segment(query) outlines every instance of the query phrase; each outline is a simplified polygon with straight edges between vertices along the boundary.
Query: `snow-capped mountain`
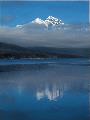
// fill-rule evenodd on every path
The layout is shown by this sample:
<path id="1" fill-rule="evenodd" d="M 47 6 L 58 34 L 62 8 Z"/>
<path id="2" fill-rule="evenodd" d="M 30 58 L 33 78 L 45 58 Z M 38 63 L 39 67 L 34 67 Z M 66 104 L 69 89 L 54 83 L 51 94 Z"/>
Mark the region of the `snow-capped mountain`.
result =
<path id="1" fill-rule="evenodd" d="M 57 26 L 64 25 L 64 24 L 61 19 L 60 21 L 59 19 L 52 16 L 47 17 L 45 20 L 39 19 L 41 18 L 37 18 L 31 22 L 34 24 L 36 24 L 45 25 L 46 27 L 50 27 Z"/>
<path id="2" fill-rule="evenodd" d="M 59 19 L 52 16 L 47 17 L 45 20 L 39 19 L 41 18 L 36 18 L 36 19 L 28 23 L 21 25 L 17 25 L 15 26 L 20 29 L 24 28 L 22 29 L 27 29 L 28 27 L 28 30 L 35 28 L 35 30 L 40 29 L 42 30 L 47 29 L 58 28 L 62 28 L 60 27 L 64 25 L 63 21 L 62 23 L 62 20 Z"/>

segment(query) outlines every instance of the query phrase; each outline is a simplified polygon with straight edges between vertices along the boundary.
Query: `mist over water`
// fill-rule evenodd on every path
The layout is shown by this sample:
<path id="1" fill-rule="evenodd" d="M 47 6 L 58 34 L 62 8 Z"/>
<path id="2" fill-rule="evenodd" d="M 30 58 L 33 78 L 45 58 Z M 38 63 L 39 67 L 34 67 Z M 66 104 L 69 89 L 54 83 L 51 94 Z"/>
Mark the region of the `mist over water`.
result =
<path id="1" fill-rule="evenodd" d="M 81 65 L 75 64 L 77 65 L 69 64 L 62 64 L 58 63 L 58 64 L 54 63 L 48 64 L 35 64 L 7 65 L 2 65 L 0 71 L 0 120 L 37 120 L 54 120 L 58 119 L 65 120 L 89 120 L 90 114 L 90 110 L 89 112 L 90 106 L 90 66 L 88 65 Z"/>
<path id="2" fill-rule="evenodd" d="M 89 48 L 90 46 L 90 25 L 86 24 L 85 25 L 81 24 L 74 24 L 76 25 L 70 24 L 66 24 L 62 26 L 56 27 L 57 26 L 50 28 L 52 29 L 47 28 L 43 28 L 43 27 L 44 26 L 35 24 L 35 25 L 31 23 L 27 23 L 27 24 L 22 25 L 22 27 L 11 27 L 3 26 L 5 27 L 0 27 L 0 42 L 8 43 L 10 44 L 14 44 L 19 46 L 28 47 L 48 47 L 65 48 Z"/>

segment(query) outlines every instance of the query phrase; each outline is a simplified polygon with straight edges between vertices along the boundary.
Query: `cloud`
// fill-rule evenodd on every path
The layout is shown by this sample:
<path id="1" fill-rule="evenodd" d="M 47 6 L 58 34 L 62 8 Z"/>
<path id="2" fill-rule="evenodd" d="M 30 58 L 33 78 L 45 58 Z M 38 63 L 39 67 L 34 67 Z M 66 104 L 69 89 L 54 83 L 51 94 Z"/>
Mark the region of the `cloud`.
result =
<path id="1" fill-rule="evenodd" d="M 28 23 L 23 25 L 19 25 L 16 27 L 0 27 L 0 42 L 4 42 L 18 45 L 26 47 L 34 46 L 51 47 L 59 47 L 66 48 L 64 47 L 68 48 L 67 47 L 71 48 L 73 47 L 77 48 L 86 47 L 90 47 L 90 32 L 88 26 L 86 27 L 81 26 L 83 25 L 65 25 L 58 28 L 56 27 L 51 28 L 53 29 L 49 29 L 44 26 L 41 24 L 36 24 L 29 22 L 31 23 Z"/>

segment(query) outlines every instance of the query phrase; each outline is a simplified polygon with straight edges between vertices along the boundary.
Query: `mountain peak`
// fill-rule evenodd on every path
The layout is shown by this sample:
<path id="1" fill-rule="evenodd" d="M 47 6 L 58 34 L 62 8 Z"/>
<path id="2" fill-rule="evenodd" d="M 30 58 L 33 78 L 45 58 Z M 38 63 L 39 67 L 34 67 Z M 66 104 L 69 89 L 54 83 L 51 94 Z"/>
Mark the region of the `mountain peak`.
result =
<path id="1" fill-rule="evenodd" d="M 33 25 L 40 26 L 40 25 L 44 28 L 49 28 L 47 29 L 55 27 L 54 28 L 56 27 L 57 28 L 59 28 L 63 25 L 65 24 L 62 22 L 63 21 L 57 18 L 52 16 L 48 16 L 45 20 L 43 20 L 39 18 L 34 19 L 32 22 L 22 25 L 16 25 L 17 28 L 27 27 L 25 26 L 29 25 L 29 26 L 33 24 Z"/>
<path id="2" fill-rule="evenodd" d="M 45 20 L 39 19 L 41 18 L 36 18 L 36 19 L 32 21 L 32 23 L 37 24 L 42 24 L 46 26 L 47 27 L 48 27 L 52 26 L 50 27 L 63 25 L 65 24 L 61 21 L 63 20 L 59 20 L 58 18 L 52 16 L 48 16 Z"/>
<path id="3" fill-rule="evenodd" d="M 56 18 L 52 16 L 49 16 L 45 19 L 47 20 L 54 21 L 52 20 L 56 21 L 59 21 L 58 18 Z"/>
<path id="4" fill-rule="evenodd" d="M 52 16 L 48 16 L 45 21 L 46 22 L 49 24 L 52 24 L 52 26 L 60 25 L 64 25 L 64 24 L 61 19 L 60 21 L 58 18 Z"/>
<path id="5" fill-rule="evenodd" d="M 42 20 L 43 19 L 37 18 L 36 19 L 32 21 L 32 23 L 39 24 L 44 24 L 44 21 Z"/>

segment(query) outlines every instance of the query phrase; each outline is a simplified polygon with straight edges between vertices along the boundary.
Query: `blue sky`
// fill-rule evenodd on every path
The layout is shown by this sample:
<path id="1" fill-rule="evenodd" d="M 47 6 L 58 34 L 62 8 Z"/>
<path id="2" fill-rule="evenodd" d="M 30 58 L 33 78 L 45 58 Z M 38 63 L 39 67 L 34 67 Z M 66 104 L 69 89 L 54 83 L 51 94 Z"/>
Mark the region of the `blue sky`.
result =
<path id="1" fill-rule="evenodd" d="M 59 18 L 65 23 L 71 23 L 69 24 L 76 23 L 74 24 L 79 23 L 88 23 L 88 4 L 87 0 L 85 3 L 85 1 L 79 2 L 81 1 L 75 2 L 67 2 L 69 1 L 65 2 L 66 1 L 62 2 L 34 2 L 26 1 L 28 2 L 22 1 L 24 2 L 0 2 L 0 7 L 1 11 L 0 18 L 0 24 L 6 26 L 16 26 L 18 24 L 22 24 L 27 23 L 33 20 L 38 17 L 42 19 L 44 19 L 48 17 L 49 15 Z"/>

